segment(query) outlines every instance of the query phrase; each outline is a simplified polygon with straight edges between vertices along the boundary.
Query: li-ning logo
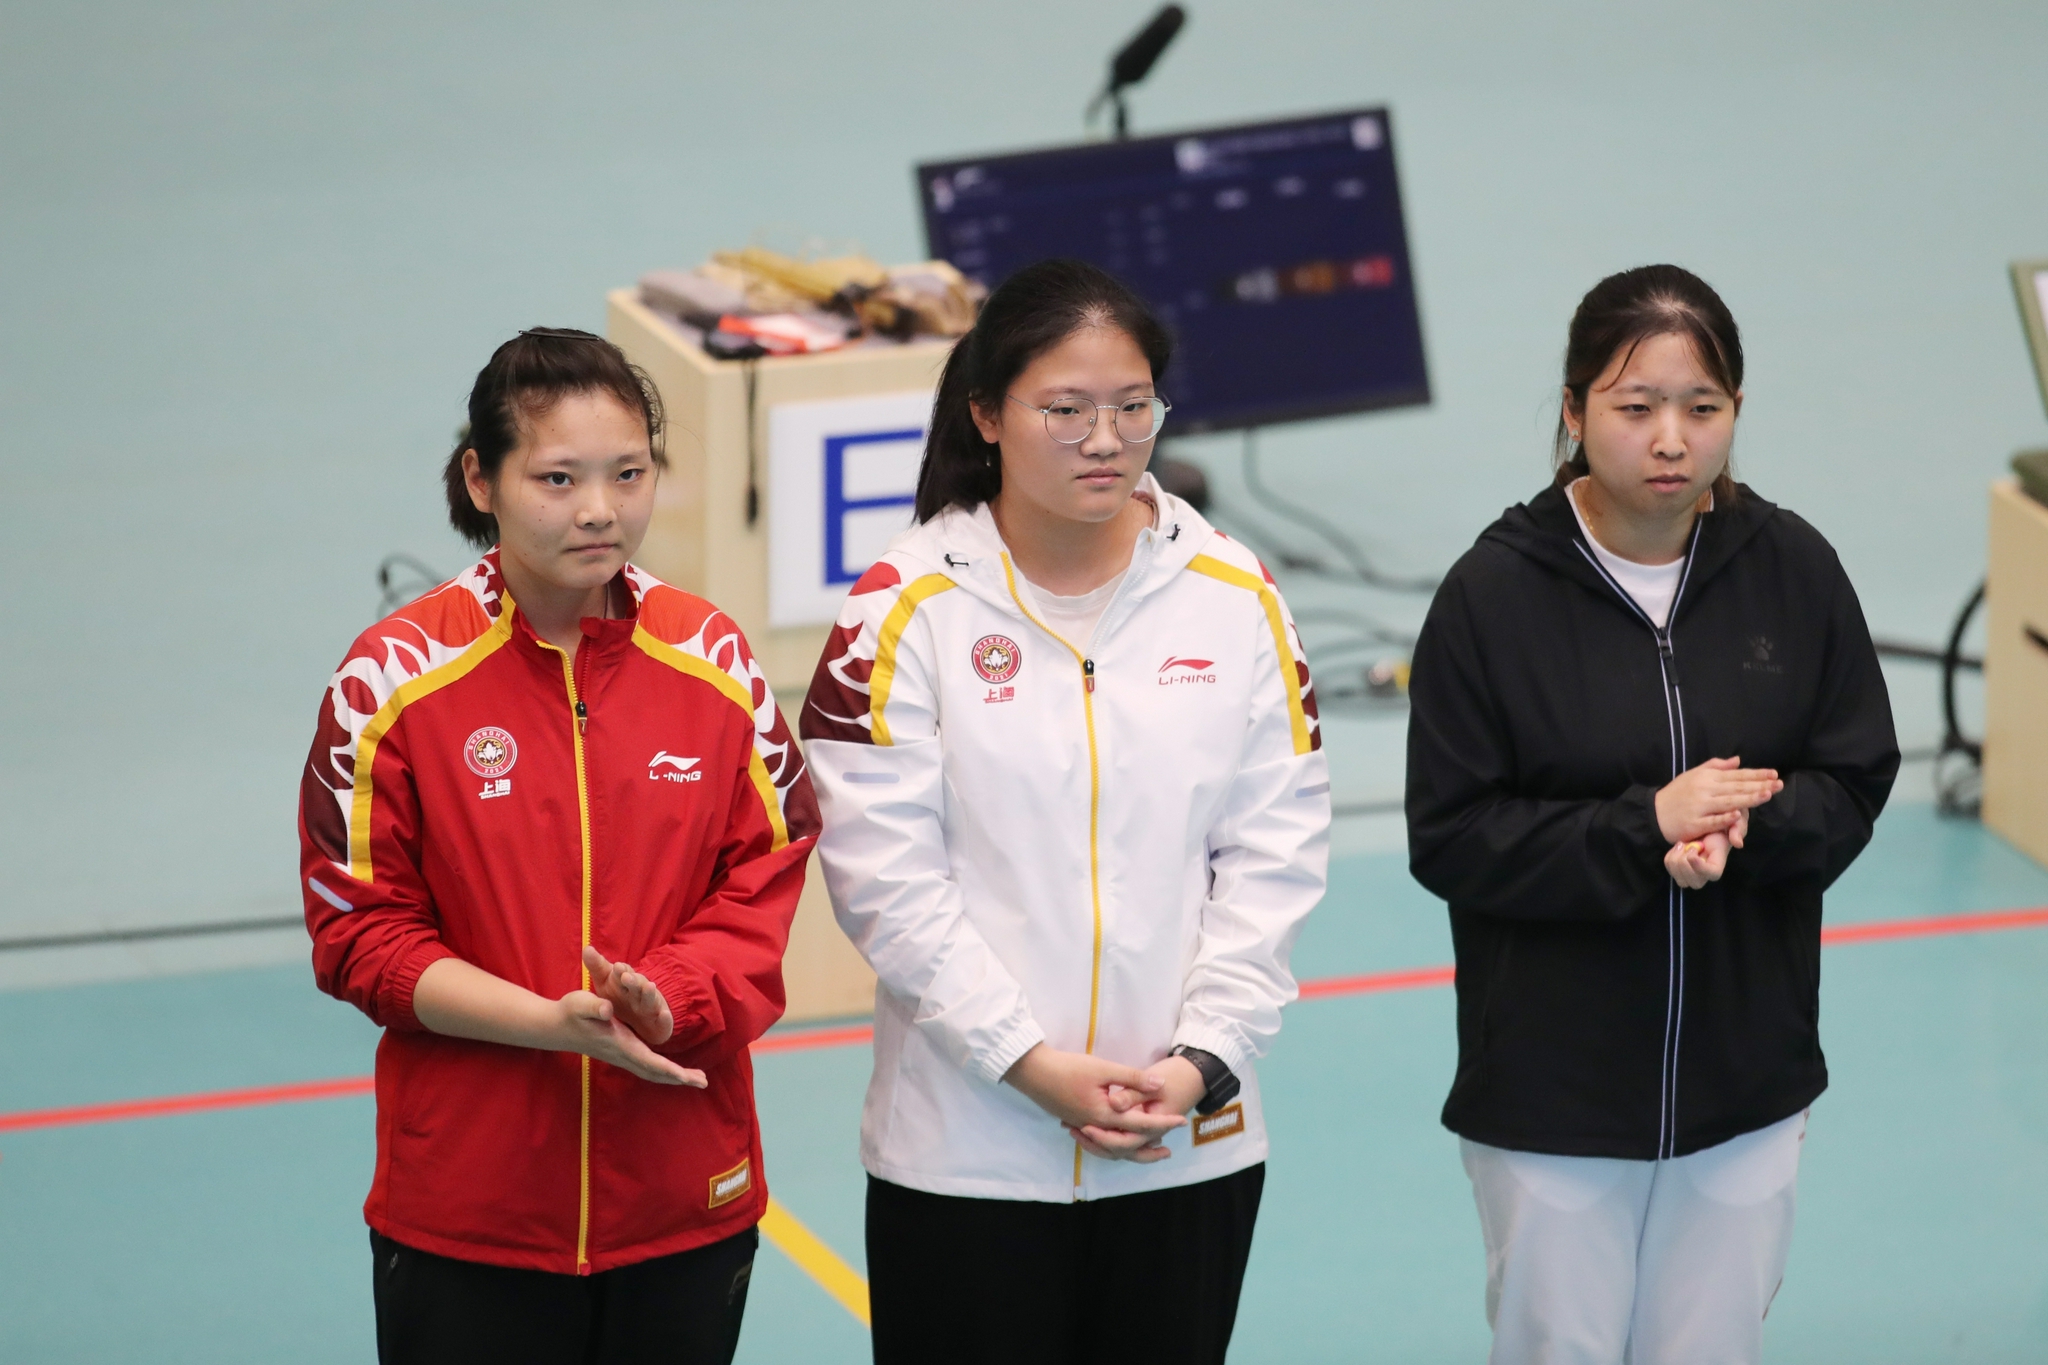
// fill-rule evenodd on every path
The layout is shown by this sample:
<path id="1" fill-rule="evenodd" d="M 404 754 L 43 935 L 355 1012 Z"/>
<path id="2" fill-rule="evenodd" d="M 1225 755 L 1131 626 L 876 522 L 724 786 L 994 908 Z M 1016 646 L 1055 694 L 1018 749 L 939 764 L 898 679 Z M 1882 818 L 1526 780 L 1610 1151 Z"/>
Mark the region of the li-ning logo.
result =
<path id="1" fill-rule="evenodd" d="M 700 760 L 694 757 L 681 757 L 660 750 L 650 761 L 648 767 L 649 780 L 666 780 L 674 782 L 699 782 L 704 774 L 700 771 L 693 771 Z"/>
<path id="2" fill-rule="evenodd" d="M 487 726 L 474 731 L 464 744 L 464 760 L 470 771 L 485 779 L 479 795 L 481 799 L 508 796 L 512 790 L 508 774 L 517 761 L 517 745 L 512 736 L 503 728 Z"/>
<path id="3" fill-rule="evenodd" d="M 1196 658 L 1171 657 L 1157 669 L 1157 684 L 1163 686 L 1188 683 L 1204 683 L 1213 684 L 1217 682 L 1212 660 Z"/>
<path id="4" fill-rule="evenodd" d="M 710 1177 L 708 1207 L 715 1208 L 740 1198 L 751 1190 L 751 1177 L 750 1158 L 745 1158 L 731 1170 Z"/>
<path id="5" fill-rule="evenodd" d="M 1773 661 L 1774 642 L 1768 637 L 1759 635 L 1747 638 L 1751 657 L 1743 662 L 1743 671 L 1771 674 L 1782 674 L 1786 671 L 1784 665 Z"/>
<path id="6" fill-rule="evenodd" d="M 979 639 L 973 647 L 972 662 L 977 673 L 986 683 L 997 684 L 1008 682 L 1016 676 L 1021 666 L 1021 653 L 1016 643 L 1007 637 L 999 635 L 989 635 Z"/>

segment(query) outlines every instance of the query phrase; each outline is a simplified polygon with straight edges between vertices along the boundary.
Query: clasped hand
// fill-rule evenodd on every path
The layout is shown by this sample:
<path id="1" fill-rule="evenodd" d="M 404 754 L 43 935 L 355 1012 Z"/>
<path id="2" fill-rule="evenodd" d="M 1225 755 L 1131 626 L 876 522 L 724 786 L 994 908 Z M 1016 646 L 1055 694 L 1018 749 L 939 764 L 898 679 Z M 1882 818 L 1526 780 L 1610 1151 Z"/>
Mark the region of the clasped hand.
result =
<path id="1" fill-rule="evenodd" d="M 1042 1043 L 1035 1046 L 1007 1071 L 1004 1080 L 1058 1119 L 1088 1153 L 1103 1158 L 1150 1164 L 1172 1155 L 1161 1140 L 1167 1132 L 1186 1123 L 1185 1114 L 1205 1093 L 1200 1071 L 1182 1057 L 1169 1057 L 1143 1070 L 1089 1055 L 1058 1051 Z"/>
<path id="2" fill-rule="evenodd" d="M 1774 769 L 1743 769 L 1738 757 L 1713 758 L 1679 775 L 1658 792 L 1654 801 L 1661 834 L 1672 844 L 1663 861 L 1668 873 L 1682 888 L 1696 890 L 1723 876 L 1731 850 L 1745 846 L 1750 811 L 1770 800 L 1785 786 Z"/>

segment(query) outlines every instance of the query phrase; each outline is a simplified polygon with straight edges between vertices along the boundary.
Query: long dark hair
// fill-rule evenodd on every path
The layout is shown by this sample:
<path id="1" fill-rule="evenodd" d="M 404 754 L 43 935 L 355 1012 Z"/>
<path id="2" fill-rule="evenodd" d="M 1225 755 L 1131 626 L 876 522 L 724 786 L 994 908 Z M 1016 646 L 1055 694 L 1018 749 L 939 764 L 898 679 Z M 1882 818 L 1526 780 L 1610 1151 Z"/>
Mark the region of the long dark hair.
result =
<path id="1" fill-rule="evenodd" d="M 1739 328 L 1723 300 L 1704 280 L 1679 266 L 1659 264 L 1635 268 L 1606 277 L 1584 296 L 1571 321 L 1564 363 L 1564 384 L 1583 418 L 1591 386 L 1616 358 L 1654 336 L 1675 335 L 1686 337 L 1703 369 L 1732 397 L 1741 387 L 1744 363 Z M 1563 487 L 1591 472 L 1584 451 L 1572 441 L 1567 423 L 1560 414 L 1553 452 L 1556 485 Z M 1732 474 L 1725 468 L 1711 488 L 1717 503 L 1724 506 L 1737 496 Z"/>
<path id="2" fill-rule="evenodd" d="M 506 456 L 518 445 L 522 426 L 570 395 L 600 392 L 609 394 L 645 420 L 653 463 L 666 469 L 662 440 L 663 411 L 652 381 L 613 344 L 587 331 L 532 327 L 499 346 L 478 376 L 468 399 L 469 420 L 444 468 L 444 485 L 450 522 L 456 531 L 478 548 L 490 548 L 498 539 L 497 518 L 473 506 L 463 469 L 464 452 L 475 449 L 483 477 L 494 480 Z"/>
<path id="3" fill-rule="evenodd" d="M 987 299 L 973 328 L 954 345 L 941 376 L 917 486 L 915 510 L 917 522 L 927 522 L 952 505 L 970 509 L 995 497 L 1002 487 L 998 445 L 983 440 L 973 420 L 973 406 L 989 409 L 1001 404 L 1010 385 L 1031 361 L 1084 327 L 1111 327 L 1127 334 L 1149 361 L 1155 384 L 1165 372 L 1172 353 L 1172 339 L 1152 311 L 1129 287 L 1104 270 L 1079 260 L 1053 259 L 1026 266 L 1005 280 Z"/>

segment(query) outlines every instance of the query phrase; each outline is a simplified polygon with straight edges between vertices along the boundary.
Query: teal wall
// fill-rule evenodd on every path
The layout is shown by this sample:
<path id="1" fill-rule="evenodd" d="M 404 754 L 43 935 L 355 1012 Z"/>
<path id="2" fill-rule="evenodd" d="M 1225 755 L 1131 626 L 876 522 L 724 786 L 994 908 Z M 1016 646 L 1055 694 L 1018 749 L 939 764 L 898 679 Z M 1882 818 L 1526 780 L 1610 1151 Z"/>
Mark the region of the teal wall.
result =
<path id="1" fill-rule="evenodd" d="M 855 239 L 885 261 L 921 255 L 908 169 L 915 159 L 1072 139 L 1106 52 L 1146 16 L 1145 4 L 702 4 L 74 4 L 0 8 L 0 565 L 8 648 L 0 659 L 0 934 L 273 913 L 295 908 L 293 800 L 326 672 L 375 606 L 374 565 L 393 548 L 458 565 L 434 482 L 469 381 L 496 341 L 533 322 L 601 326 L 604 289 L 751 237 Z M 1540 485 L 1562 329 L 1579 294 L 1604 272 L 1658 258 L 1687 263 L 1721 288 L 1747 331 L 1751 373 L 1737 459 L 1746 478 L 1815 521 L 1838 545 L 1880 631 L 1931 639 L 1982 570 L 1985 485 L 2016 446 L 2048 442 L 2003 268 L 2010 257 L 2048 253 L 2048 7 L 2040 4 L 1317 4 L 1210 0 L 1134 103 L 1139 131 L 1384 101 L 1392 104 L 1437 400 L 1428 410 L 1300 425 L 1266 437 L 1271 475 L 1341 518 L 1393 567 L 1438 570 L 1500 509 Z M 1192 445 L 1232 490 L 1229 440 Z M 1901 728 L 1923 740 L 1933 724 L 1916 702 Z"/>

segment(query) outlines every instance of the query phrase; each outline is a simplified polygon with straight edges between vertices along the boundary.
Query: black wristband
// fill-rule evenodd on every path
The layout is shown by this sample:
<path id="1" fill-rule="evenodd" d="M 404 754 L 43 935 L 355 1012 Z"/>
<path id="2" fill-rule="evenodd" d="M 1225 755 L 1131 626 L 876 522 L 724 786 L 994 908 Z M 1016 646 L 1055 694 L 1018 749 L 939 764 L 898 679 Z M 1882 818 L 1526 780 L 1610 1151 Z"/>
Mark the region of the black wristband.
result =
<path id="1" fill-rule="evenodd" d="M 1195 1113 L 1204 1116 L 1212 1114 L 1228 1103 L 1240 1092 L 1241 1082 L 1222 1060 L 1213 1054 L 1200 1049 L 1182 1045 L 1172 1048 L 1169 1055 L 1182 1057 L 1195 1066 L 1200 1073 L 1205 1087 L 1205 1092 L 1195 1107 Z"/>

